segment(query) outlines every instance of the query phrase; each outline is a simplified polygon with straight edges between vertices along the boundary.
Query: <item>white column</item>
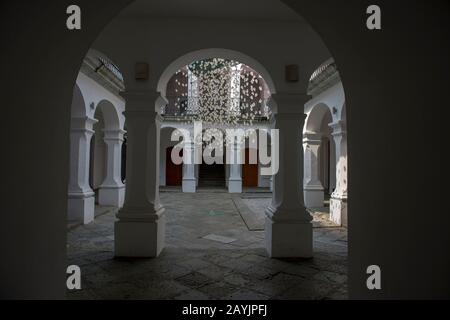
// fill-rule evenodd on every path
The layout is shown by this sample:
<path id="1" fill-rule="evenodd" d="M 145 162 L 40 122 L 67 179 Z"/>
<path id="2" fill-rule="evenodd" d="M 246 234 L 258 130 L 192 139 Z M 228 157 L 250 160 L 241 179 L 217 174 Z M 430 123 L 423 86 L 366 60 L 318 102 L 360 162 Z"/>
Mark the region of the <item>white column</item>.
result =
<path id="1" fill-rule="evenodd" d="M 330 141 L 329 158 L 329 170 L 330 174 L 329 179 L 329 188 L 328 193 L 331 194 L 334 190 L 336 187 L 336 153 L 334 140 L 331 135 L 330 137 Z"/>
<path id="2" fill-rule="evenodd" d="M 95 200 L 95 195 L 89 184 L 90 149 L 91 139 L 94 133 L 93 126 L 98 120 L 87 117 L 83 118 L 71 118 L 70 148 L 70 171 L 68 191 L 68 221 L 80 221 L 86 224 L 94 220 Z"/>
<path id="3" fill-rule="evenodd" d="M 128 91 L 120 94 L 126 99 L 126 109 L 125 113 L 128 133 L 127 146 L 126 179 L 125 200 L 123 208 L 117 214 L 118 219 L 115 224 L 115 256 L 130 257 L 157 257 L 164 247 L 165 227 L 165 220 L 164 209 L 160 203 L 158 183 L 159 175 L 159 152 L 160 124 L 159 117 L 156 112 L 160 107 L 160 95 L 154 92 L 136 91 L 132 92 Z"/>
<path id="4" fill-rule="evenodd" d="M 265 233 L 266 249 L 270 257 L 312 257 L 312 217 L 305 209 L 303 197 L 303 172 L 302 129 L 306 115 L 303 112 L 303 106 L 310 96 L 299 94 L 284 94 L 279 93 L 271 96 L 277 106 L 274 106 L 275 128 L 279 130 L 279 170 L 273 177 L 273 196 L 271 205 L 266 210 L 266 222 Z"/>
<path id="5" fill-rule="evenodd" d="M 225 166 L 225 184 L 228 189 L 229 178 L 230 174 L 230 165 L 226 163 Z"/>
<path id="6" fill-rule="evenodd" d="M 182 191 L 186 193 L 195 193 L 196 191 L 195 165 L 194 160 L 195 153 L 194 143 L 193 141 L 184 143 L 183 154 L 183 172 L 182 187 Z"/>
<path id="7" fill-rule="evenodd" d="M 242 193 L 242 179 L 241 175 L 242 165 L 239 160 L 242 151 L 240 142 L 236 142 L 229 148 L 230 152 L 230 158 L 229 156 L 230 161 L 229 170 L 228 189 L 229 193 Z"/>
<path id="8" fill-rule="evenodd" d="M 330 219 L 334 222 L 339 225 L 347 226 L 347 149 L 347 138 L 345 122 L 341 120 L 329 125 L 333 130 L 332 135 L 335 143 L 336 157 L 336 187 L 330 198 Z"/>
<path id="9" fill-rule="evenodd" d="M 304 151 L 304 194 L 305 206 L 309 208 L 318 207 L 324 207 L 324 189 L 320 180 L 319 150 L 322 141 L 320 134 L 310 133 L 304 133 L 303 143 Z"/>
<path id="10" fill-rule="evenodd" d="M 106 159 L 106 175 L 105 179 L 100 187 L 99 194 L 99 204 L 103 205 L 119 207 L 123 206 L 125 192 L 125 188 L 121 178 L 121 163 L 123 136 L 126 131 L 120 130 L 104 130 L 104 141 L 106 145 L 107 154 Z"/>

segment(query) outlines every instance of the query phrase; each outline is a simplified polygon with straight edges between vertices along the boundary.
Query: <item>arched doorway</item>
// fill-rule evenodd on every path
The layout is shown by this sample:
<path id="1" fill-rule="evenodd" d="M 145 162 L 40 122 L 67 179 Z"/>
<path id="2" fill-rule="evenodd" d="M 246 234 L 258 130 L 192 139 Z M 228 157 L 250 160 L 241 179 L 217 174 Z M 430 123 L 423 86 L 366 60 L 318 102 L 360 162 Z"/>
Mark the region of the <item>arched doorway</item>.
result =
<path id="1" fill-rule="evenodd" d="M 253 153 L 257 154 L 257 150 L 250 148 L 245 148 L 245 161 L 242 167 L 242 171 L 243 187 L 258 187 L 258 163 L 251 163 L 250 161 L 250 157 L 251 153 Z"/>
<path id="2" fill-rule="evenodd" d="M 160 153 L 159 166 L 160 170 L 159 177 L 159 186 L 164 188 L 165 187 L 182 187 L 183 181 L 183 175 L 184 171 L 182 163 L 175 163 L 172 157 L 172 151 L 177 152 L 178 157 L 183 157 L 183 150 L 174 150 L 174 146 L 177 145 L 178 141 L 172 141 L 173 135 L 176 135 L 176 127 L 172 126 L 168 126 L 164 125 L 160 131 Z"/>
<path id="3" fill-rule="evenodd" d="M 308 115 L 305 123 L 303 143 L 304 147 L 304 183 L 305 205 L 310 208 L 319 208 L 324 206 L 325 195 L 329 195 L 334 190 L 336 165 L 334 159 L 334 142 L 331 135 L 332 130 L 329 126 L 332 122 L 332 116 L 329 107 L 323 104 L 318 104 L 306 111 Z"/>
<path id="4" fill-rule="evenodd" d="M 114 72 L 105 67 L 108 63 L 105 57 L 94 51 L 90 50 L 83 63 L 77 78 L 71 110 L 71 148 L 68 217 L 72 224 L 82 223 L 86 224 L 93 221 L 95 214 L 95 204 L 110 207 L 121 207 L 124 199 L 124 186 L 122 178 L 122 147 L 124 139 L 124 117 L 122 113 L 125 105 L 118 95 L 118 91 L 124 88 L 116 77 L 116 82 L 101 83 L 101 80 L 112 79 Z M 94 63 L 98 63 L 97 73 L 91 74 L 95 67 Z"/>
<path id="5" fill-rule="evenodd" d="M 174 148 L 172 145 L 171 147 L 167 147 L 165 150 L 166 156 L 166 169 L 165 167 L 166 175 L 165 182 L 167 186 L 181 186 L 182 184 L 182 179 L 183 171 L 182 164 L 175 164 L 172 160 L 171 155 Z M 179 155 L 182 156 L 182 150 Z"/>

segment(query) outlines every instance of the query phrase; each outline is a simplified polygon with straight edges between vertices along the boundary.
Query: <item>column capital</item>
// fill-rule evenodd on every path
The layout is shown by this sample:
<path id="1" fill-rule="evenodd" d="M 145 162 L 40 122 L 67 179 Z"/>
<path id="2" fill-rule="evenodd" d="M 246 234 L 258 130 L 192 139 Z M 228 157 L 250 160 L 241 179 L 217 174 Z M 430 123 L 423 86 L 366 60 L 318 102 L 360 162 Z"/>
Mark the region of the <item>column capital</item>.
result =
<path id="1" fill-rule="evenodd" d="M 274 114 L 293 114 L 305 117 L 304 112 L 304 104 L 311 99 L 311 96 L 304 93 L 280 92 L 281 93 L 276 93 L 271 96 L 269 104 Z"/>
<path id="2" fill-rule="evenodd" d="M 183 143 L 183 148 L 188 149 L 190 150 L 195 148 L 195 142 L 191 140 L 189 141 L 184 140 Z"/>
<path id="3" fill-rule="evenodd" d="M 338 121 L 331 123 L 328 126 L 334 131 L 330 134 L 333 136 L 337 136 L 346 134 L 346 124 L 344 120 L 338 120 Z"/>
<path id="4" fill-rule="evenodd" d="M 94 133 L 93 129 L 93 125 L 98 122 L 98 120 L 94 118 L 88 117 L 90 116 L 86 116 L 84 117 L 75 117 L 71 118 L 71 132 L 83 132 Z"/>
<path id="5" fill-rule="evenodd" d="M 114 141 L 119 140 L 123 141 L 123 136 L 126 132 L 125 130 L 119 129 L 103 129 L 104 137 L 104 141 Z"/>
<path id="6" fill-rule="evenodd" d="M 243 148 L 245 148 L 245 140 L 243 141 L 236 141 L 232 144 L 234 149 L 235 150 L 239 150 Z"/>
<path id="7" fill-rule="evenodd" d="M 303 143 L 305 143 L 309 145 L 320 145 L 322 141 L 322 134 L 318 133 L 309 132 L 305 132 L 304 134 L 303 132 Z"/>

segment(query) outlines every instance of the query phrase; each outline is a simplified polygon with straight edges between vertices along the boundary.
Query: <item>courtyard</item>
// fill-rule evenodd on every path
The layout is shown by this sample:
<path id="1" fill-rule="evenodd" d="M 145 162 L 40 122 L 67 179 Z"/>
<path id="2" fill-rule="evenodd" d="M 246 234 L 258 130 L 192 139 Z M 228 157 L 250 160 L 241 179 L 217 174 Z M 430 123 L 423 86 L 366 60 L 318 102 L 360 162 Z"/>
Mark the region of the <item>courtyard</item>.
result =
<path id="1" fill-rule="evenodd" d="M 67 292 L 67 298 L 72 299 L 240 299 L 347 299 L 347 229 L 335 226 L 329 222 L 324 212 L 313 213 L 314 258 L 308 259 L 295 258 L 283 259 L 269 259 L 264 248 L 264 208 L 270 201 L 270 193 L 255 193 L 233 194 L 217 191 L 202 191 L 194 194 L 182 193 L 175 190 L 167 190 L 160 193 L 167 220 L 166 231 L 166 246 L 158 258 L 114 258 L 114 225 L 116 209 L 103 210 L 91 224 L 72 226 L 68 232 L 67 246 L 68 264 L 80 265 L 82 277 L 81 290 Z"/>

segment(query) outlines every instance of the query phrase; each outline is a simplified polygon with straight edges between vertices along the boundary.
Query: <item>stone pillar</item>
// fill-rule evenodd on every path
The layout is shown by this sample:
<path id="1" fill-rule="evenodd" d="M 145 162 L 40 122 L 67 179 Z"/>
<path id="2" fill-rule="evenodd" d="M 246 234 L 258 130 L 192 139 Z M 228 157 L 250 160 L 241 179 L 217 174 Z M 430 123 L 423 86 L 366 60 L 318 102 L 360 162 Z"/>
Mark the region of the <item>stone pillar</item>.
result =
<path id="1" fill-rule="evenodd" d="M 345 122 L 341 120 L 329 125 L 333 130 L 332 135 L 335 143 L 336 157 L 336 187 L 330 198 L 330 219 L 334 222 L 339 225 L 347 226 L 347 138 Z"/>
<path id="2" fill-rule="evenodd" d="M 195 165 L 194 159 L 195 155 L 194 141 L 184 143 L 183 154 L 183 174 L 182 187 L 182 191 L 186 193 L 195 193 L 196 191 Z"/>
<path id="3" fill-rule="evenodd" d="M 87 117 L 83 118 L 71 118 L 70 148 L 70 170 L 68 192 L 68 221 L 80 221 L 86 224 L 94 220 L 95 200 L 95 194 L 89 184 L 90 149 L 91 139 L 94 133 L 93 126 L 98 120 Z"/>
<path id="4" fill-rule="evenodd" d="M 125 188 L 121 178 L 121 155 L 124 131 L 120 129 L 118 130 L 104 130 L 104 139 L 107 151 L 106 160 L 106 175 L 105 179 L 100 187 L 99 194 L 99 204 L 109 206 L 122 207 L 124 202 Z"/>
<path id="5" fill-rule="evenodd" d="M 322 140 L 320 134 L 310 133 L 304 133 L 303 143 L 304 151 L 304 192 L 305 206 L 309 208 L 320 207 L 324 207 L 324 189 L 320 180 L 319 148 L 320 148 Z"/>
<path id="6" fill-rule="evenodd" d="M 160 110 L 161 104 L 161 96 L 155 92 L 137 91 L 128 91 L 120 94 L 126 99 L 126 117 L 128 137 L 127 141 L 126 184 L 124 205 L 117 215 L 118 221 L 115 222 L 115 255 L 123 257 L 157 257 L 164 247 L 165 231 L 165 220 L 164 209 L 160 203 L 158 183 L 159 175 L 159 156 L 160 120 L 155 110 Z"/>
<path id="7" fill-rule="evenodd" d="M 279 135 L 279 170 L 273 177 L 273 192 L 272 203 L 266 210 L 266 220 L 265 233 L 266 249 L 270 257 L 312 257 L 312 218 L 304 206 L 303 193 L 303 171 L 302 130 L 306 116 L 303 112 L 303 106 L 309 100 L 310 96 L 299 94 L 278 93 L 271 96 L 275 103 L 274 109 L 275 125 Z"/>
<path id="8" fill-rule="evenodd" d="M 236 142 L 229 148 L 230 152 L 230 156 L 229 157 L 230 161 L 229 170 L 228 189 L 229 193 L 242 193 L 242 177 L 241 175 L 242 165 L 239 160 L 242 151 L 240 142 Z"/>

